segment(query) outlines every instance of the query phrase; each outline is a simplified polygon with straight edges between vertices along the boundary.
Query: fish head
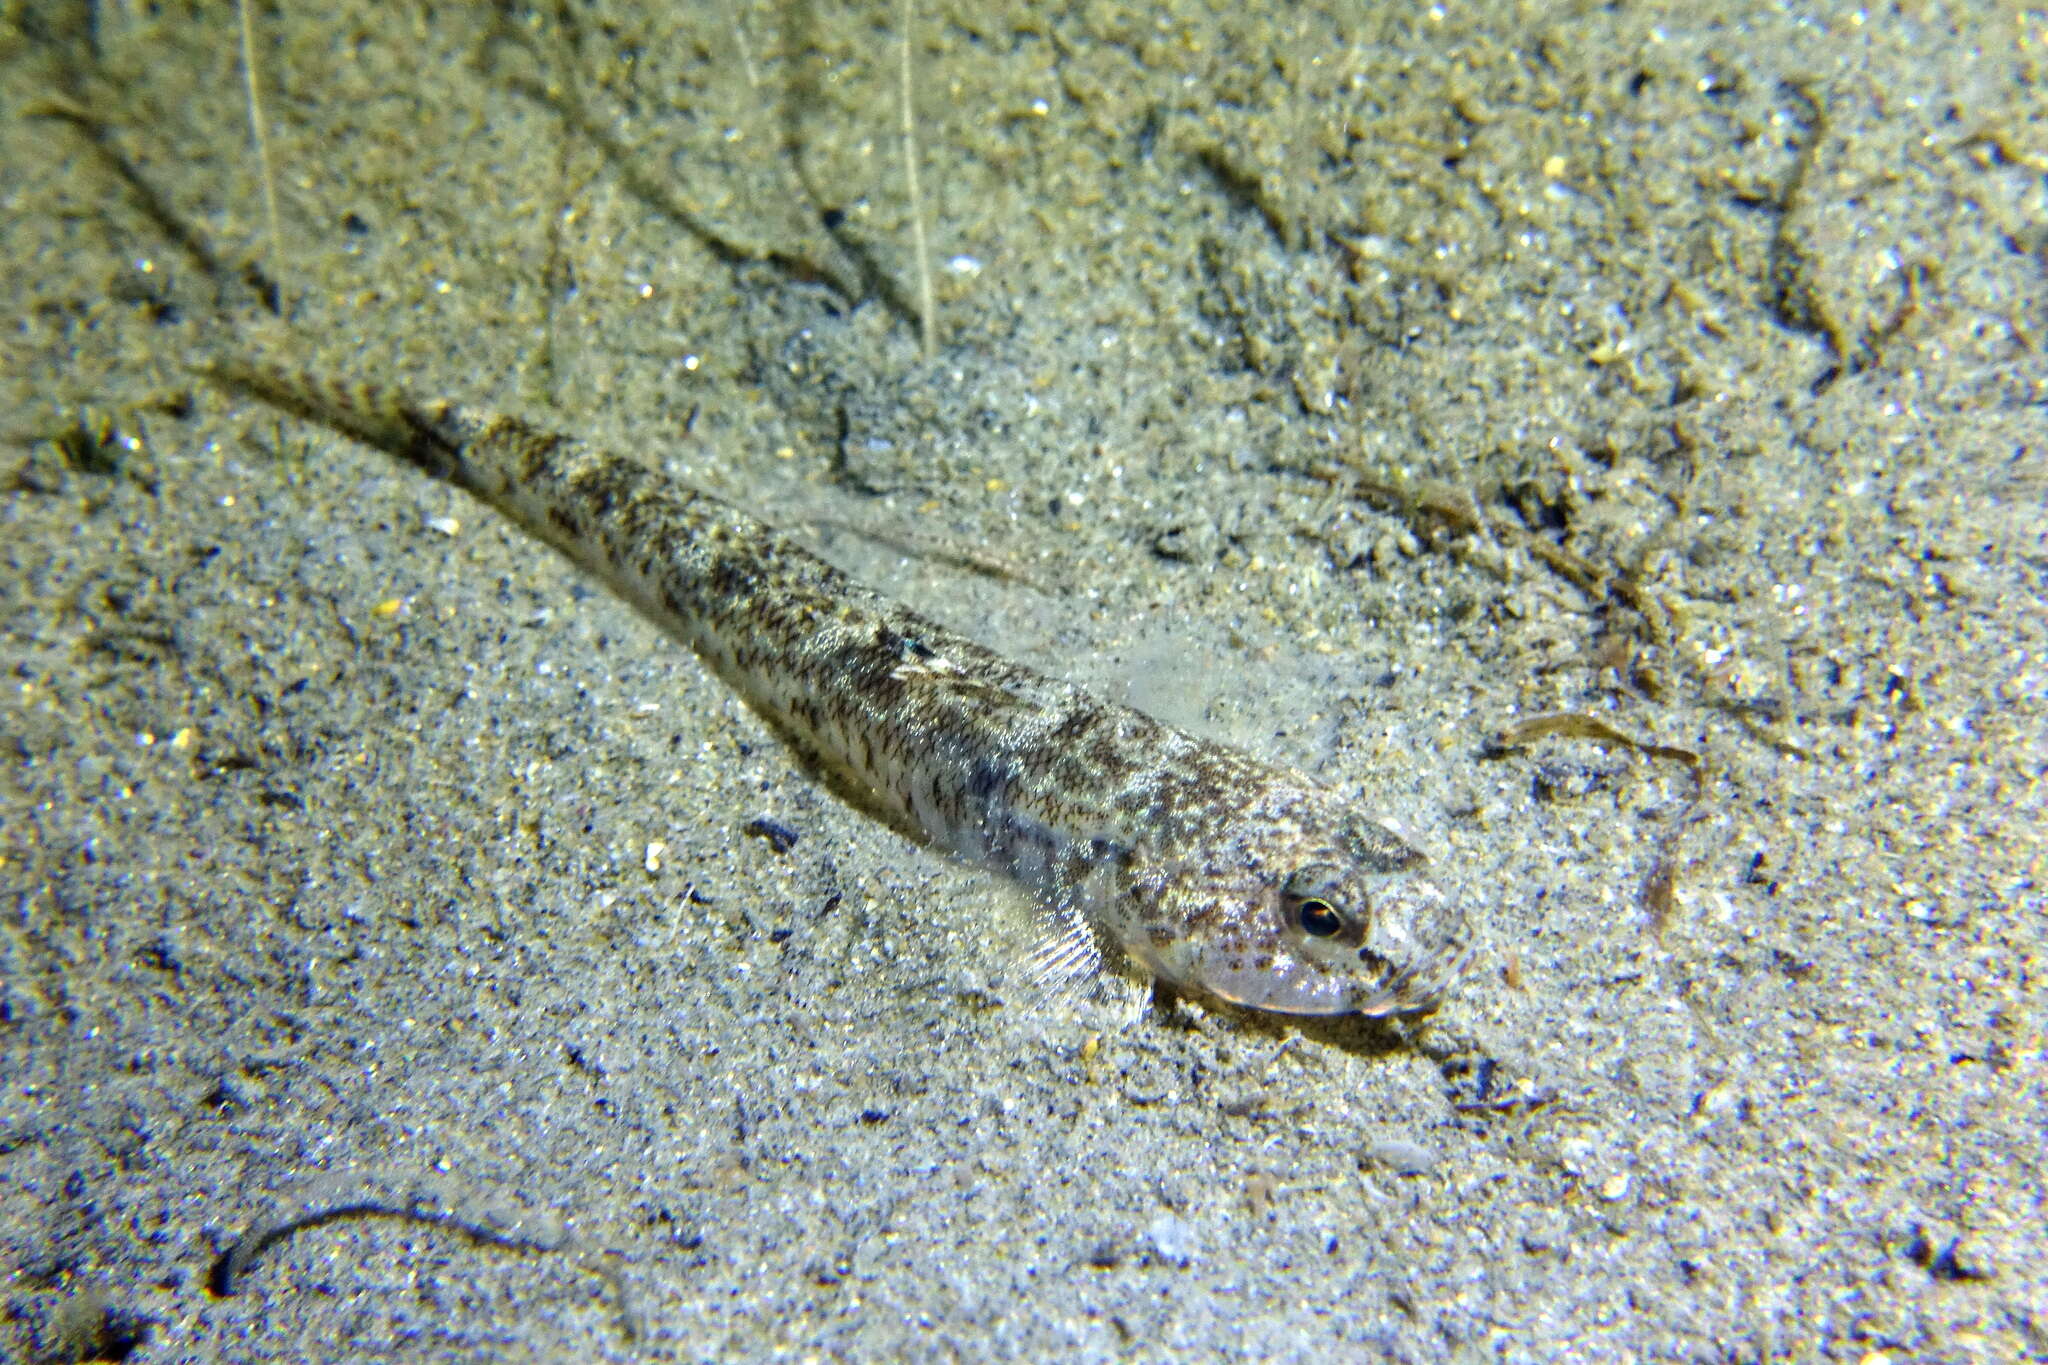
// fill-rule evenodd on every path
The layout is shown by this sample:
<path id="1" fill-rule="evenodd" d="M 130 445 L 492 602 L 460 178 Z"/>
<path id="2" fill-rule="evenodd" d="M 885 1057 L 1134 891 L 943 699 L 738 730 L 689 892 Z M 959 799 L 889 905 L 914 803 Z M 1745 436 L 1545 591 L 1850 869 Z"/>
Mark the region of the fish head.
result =
<path id="1" fill-rule="evenodd" d="M 1131 947 L 1133 957 L 1173 985 L 1237 1006 L 1287 1015 L 1388 1017 L 1433 1011 L 1466 962 L 1465 922 L 1453 898 L 1421 870 L 1427 859 L 1414 847 L 1334 794 L 1293 782 L 1265 792 L 1237 817 L 1226 834 L 1182 860 Z"/>

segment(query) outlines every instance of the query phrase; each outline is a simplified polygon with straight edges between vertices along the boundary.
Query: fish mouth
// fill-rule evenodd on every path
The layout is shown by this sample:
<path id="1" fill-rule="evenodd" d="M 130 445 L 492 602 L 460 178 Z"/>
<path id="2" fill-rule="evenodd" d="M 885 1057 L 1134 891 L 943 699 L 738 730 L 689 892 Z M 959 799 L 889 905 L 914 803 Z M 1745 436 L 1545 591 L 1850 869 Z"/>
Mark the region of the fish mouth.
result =
<path id="1" fill-rule="evenodd" d="M 1377 968 L 1371 988 L 1361 992 L 1352 1012 L 1366 1017 L 1381 1018 L 1428 1013 L 1438 1008 L 1453 983 L 1463 974 L 1472 957 L 1467 923 L 1455 900 L 1436 882 L 1410 876 L 1380 890 L 1374 899 L 1378 914 L 1356 956 Z"/>
<path id="2" fill-rule="evenodd" d="M 1430 1013 L 1438 1008 L 1452 983 L 1462 974 L 1471 957 L 1471 949 L 1460 947 L 1444 955 L 1425 960 L 1385 983 L 1356 1004 L 1351 1012 L 1364 1017 L 1387 1018 Z"/>

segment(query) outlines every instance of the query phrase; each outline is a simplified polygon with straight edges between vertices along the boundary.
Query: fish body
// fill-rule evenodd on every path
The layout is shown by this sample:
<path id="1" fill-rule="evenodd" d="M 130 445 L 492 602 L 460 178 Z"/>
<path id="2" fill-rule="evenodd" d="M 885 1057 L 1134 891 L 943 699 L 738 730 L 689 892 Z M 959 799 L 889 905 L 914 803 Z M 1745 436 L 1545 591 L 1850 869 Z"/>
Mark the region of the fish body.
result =
<path id="1" fill-rule="evenodd" d="M 848 798 L 922 843 L 1005 874 L 1031 890 L 1059 928 L 1038 959 L 1048 976 L 1090 972 L 1105 940 L 1134 966 L 1180 989 L 1252 1009 L 1297 1015 L 1395 1015 L 1433 1009 L 1463 962 L 1462 922 L 1451 899 L 1420 871 L 1423 855 L 1341 796 L 1291 771 L 1192 736 L 1013 662 L 858 583 L 744 511 L 627 458 L 505 416 L 475 414 L 385 390 L 235 362 L 203 371 L 216 385 L 343 432 L 470 493 L 596 577 L 683 644 L 764 716 Z"/>

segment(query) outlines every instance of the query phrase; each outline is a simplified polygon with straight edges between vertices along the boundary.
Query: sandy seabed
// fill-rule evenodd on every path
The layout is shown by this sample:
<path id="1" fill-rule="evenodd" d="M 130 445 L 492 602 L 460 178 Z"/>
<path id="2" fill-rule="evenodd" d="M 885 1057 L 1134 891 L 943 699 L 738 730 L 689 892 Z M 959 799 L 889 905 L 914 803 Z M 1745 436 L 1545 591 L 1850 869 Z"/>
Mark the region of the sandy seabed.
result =
<path id="1" fill-rule="evenodd" d="M 0 493 L 0 1247 L 6 1355 L 30 1359 L 2011 1360 L 2048 1357 L 2042 772 L 2048 763 L 2048 22 L 2039 10 L 1713 7 L 920 7 L 911 51 L 938 343 L 926 358 L 901 145 L 899 10 L 594 6 L 558 12 L 349 2 L 253 12 L 278 218 L 274 239 L 249 126 L 235 7 L 7 6 L 0 47 L 7 486 Z M 520 414 L 636 453 L 783 523 L 850 571 L 1024 660 L 1357 792 L 1425 847 L 1474 918 L 1477 963 L 1437 1016 L 1400 1032 L 1227 1016 L 1115 982 L 1048 1002 L 1020 980 L 1029 909 L 836 802 L 684 652 L 477 506 L 324 434 L 194 389 L 191 362 L 240 349 Z"/>

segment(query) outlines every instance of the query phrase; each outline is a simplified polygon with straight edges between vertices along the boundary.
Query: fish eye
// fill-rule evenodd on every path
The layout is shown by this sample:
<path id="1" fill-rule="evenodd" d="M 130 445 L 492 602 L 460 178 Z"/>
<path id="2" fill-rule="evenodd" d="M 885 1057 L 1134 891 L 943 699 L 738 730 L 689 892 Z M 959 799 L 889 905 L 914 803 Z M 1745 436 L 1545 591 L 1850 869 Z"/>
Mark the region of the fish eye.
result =
<path id="1" fill-rule="evenodd" d="M 1311 936 L 1325 938 L 1337 934 L 1342 926 L 1342 918 L 1336 909 L 1328 901 L 1318 898 L 1305 898 L 1298 904 L 1296 912 L 1297 920 L 1302 930 Z"/>

